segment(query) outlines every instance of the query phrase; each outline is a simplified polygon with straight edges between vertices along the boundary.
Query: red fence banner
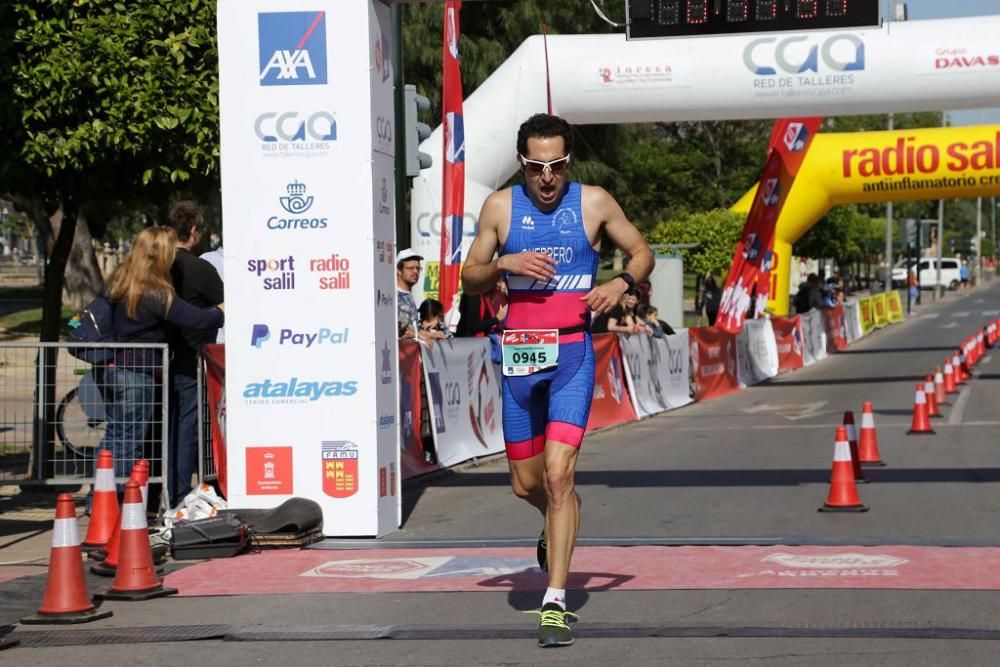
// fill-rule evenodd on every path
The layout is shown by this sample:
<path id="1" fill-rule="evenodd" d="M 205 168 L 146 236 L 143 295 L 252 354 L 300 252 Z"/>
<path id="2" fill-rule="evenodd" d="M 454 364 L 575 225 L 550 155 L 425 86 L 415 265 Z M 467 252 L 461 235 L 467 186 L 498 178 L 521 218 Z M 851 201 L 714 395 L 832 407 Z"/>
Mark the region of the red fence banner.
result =
<path id="1" fill-rule="evenodd" d="M 804 364 L 803 350 L 804 346 L 801 323 L 799 315 L 788 318 L 771 318 L 772 327 L 775 335 L 779 360 L 779 374 L 802 368 Z"/>
<path id="2" fill-rule="evenodd" d="M 767 157 L 758 188 L 740 239 L 737 244 L 721 300 L 716 327 L 731 333 L 739 333 L 753 302 L 753 316 L 758 317 L 766 305 L 770 290 L 770 274 L 775 262 L 773 247 L 776 224 L 782 208 L 811 143 L 822 121 L 820 117 L 778 119 L 773 127 Z"/>
<path id="3" fill-rule="evenodd" d="M 225 347 L 221 344 L 210 344 L 202 346 L 202 355 L 204 362 L 210 417 L 212 425 L 211 434 L 211 442 L 218 482 L 224 497 L 227 495 L 227 454 L 225 437 L 226 431 L 225 357 Z"/>
<path id="4" fill-rule="evenodd" d="M 690 343 L 690 366 L 695 388 L 695 400 L 699 401 L 719 397 L 740 389 L 737 366 L 736 336 L 715 327 L 698 327 L 689 329 Z"/>
<path id="5" fill-rule="evenodd" d="M 593 398 L 587 427 L 587 431 L 619 424 L 638 419 L 628 391 L 621 351 L 617 335 L 611 333 L 594 335 L 593 342 L 595 357 L 595 381 Z"/>
<path id="6" fill-rule="evenodd" d="M 417 342 L 399 340 L 399 394 L 400 398 L 399 417 L 400 439 L 400 462 L 402 477 L 406 479 L 438 469 L 438 465 L 426 463 L 421 431 L 422 408 L 421 397 L 421 389 L 423 382 L 420 346 Z"/>
<path id="7" fill-rule="evenodd" d="M 465 152 L 464 137 L 463 96 L 458 47 L 460 32 L 459 16 L 462 4 L 460 0 L 446 0 L 444 6 L 442 63 L 443 67 L 442 100 L 443 154 L 442 195 L 442 218 L 439 287 L 438 298 L 447 313 L 457 306 L 455 300 L 458 289 L 463 233 L 465 175 Z"/>
<path id="8" fill-rule="evenodd" d="M 826 333 L 827 333 L 827 350 L 829 354 L 848 348 L 846 324 L 844 309 L 843 304 L 838 303 L 832 308 L 823 310 L 823 315 Z"/>

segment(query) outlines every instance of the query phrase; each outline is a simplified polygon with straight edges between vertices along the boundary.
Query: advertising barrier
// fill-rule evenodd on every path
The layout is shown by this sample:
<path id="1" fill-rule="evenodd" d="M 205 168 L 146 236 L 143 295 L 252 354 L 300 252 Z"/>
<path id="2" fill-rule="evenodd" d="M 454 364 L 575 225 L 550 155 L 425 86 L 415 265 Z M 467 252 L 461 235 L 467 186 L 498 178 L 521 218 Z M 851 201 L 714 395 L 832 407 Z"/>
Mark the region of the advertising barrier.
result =
<path id="1" fill-rule="evenodd" d="M 587 427 L 587 431 L 637 420 L 638 417 L 628 392 L 627 381 L 618 336 L 614 334 L 599 334 L 592 337 L 595 355 L 595 381 L 593 398 Z"/>
<path id="2" fill-rule="evenodd" d="M 690 358 L 691 372 L 694 383 L 695 400 L 699 401 L 722 396 L 740 389 L 737 367 L 736 337 L 713 327 L 699 327 L 689 329 L 690 343 Z"/>
<path id="3" fill-rule="evenodd" d="M 432 349 L 421 347 L 421 359 L 427 384 L 430 418 L 435 439 L 438 463 L 445 467 L 476 457 L 497 453 L 504 450 L 502 427 L 499 366 L 492 364 L 490 342 L 487 338 L 454 338 L 436 342 Z"/>
<path id="4" fill-rule="evenodd" d="M 826 309 L 822 311 L 824 325 L 827 337 L 827 353 L 832 354 L 848 347 L 844 308 L 842 303 L 838 303 L 832 308 Z"/>
<path id="5" fill-rule="evenodd" d="M 804 362 L 807 366 L 827 358 L 827 344 L 824 318 L 822 312 L 814 309 L 799 316 L 801 321 L 803 337 L 805 345 L 804 350 Z"/>
<path id="6" fill-rule="evenodd" d="M 745 321 L 743 329 L 737 336 L 738 381 L 741 386 L 747 386 L 752 385 L 777 375 L 779 366 L 778 353 L 774 333 L 769 319 L 755 319 Z"/>
<path id="7" fill-rule="evenodd" d="M 874 319 L 873 301 L 871 297 L 866 297 L 858 301 L 859 321 L 862 335 L 867 335 L 875 328 Z"/>
<path id="8" fill-rule="evenodd" d="M 783 373 L 802 368 L 804 364 L 804 350 L 803 337 L 800 317 L 796 315 L 788 318 L 771 318 L 771 324 L 775 339 L 776 349 L 779 361 L 778 372 Z"/>
<path id="9" fill-rule="evenodd" d="M 887 303 L 888 321 L 892 323 L 904 322 L 905 316 L 899 291 L 891 291 L 885 295 Z"/>
<path id="10" fill-rule="evenodd" d="M 863 335 L 860 317 L 860 311 L 859 302 L 854 300 L 844 302 L 844 316 L 848 343 L 851 343 L 861 338 Z"/>
<path id="11" fill-rule="evenodd" d="M 220 344 L 203 345 L 201 352 L 204 362 L 205 375 L 211 423 L 211 443 L 218 482 L 224 496 L 227 494 L 228 472 L 227 466 L 226 429 L 225 356 L 225 347 Z"/>
<path id="12" fill-rule="evenodd" d="M 421 391 L 423 384 L 423 376 L 421 360 L 421 347 L 417 342 L 400 340 L 399 345 L 399 417 L 400 463 L 403 480 L 440 468 L 440 465 L 427 462 L 422 438 L 421 417 L 423 409 Z"/>
<path id="13" fill-rule="evenodd" d="M 882 328 L 889 325 L 887 301 L 885 293 L 881 293 L 870 297 L 872 304 L 874 324 L 875 328 Z"/>
<path id="14" fill-rule="evenodd" d="M 628 386 L 637 415 L 644 417 L 666 410 L 683 406 L 691 402 L 689 390 L 688 349 L 688 330 L 682 329 L 673 335 L 657 338 L 643 334 L 636 335 L 618 334 L 619 343 L 626 365 Z"/>

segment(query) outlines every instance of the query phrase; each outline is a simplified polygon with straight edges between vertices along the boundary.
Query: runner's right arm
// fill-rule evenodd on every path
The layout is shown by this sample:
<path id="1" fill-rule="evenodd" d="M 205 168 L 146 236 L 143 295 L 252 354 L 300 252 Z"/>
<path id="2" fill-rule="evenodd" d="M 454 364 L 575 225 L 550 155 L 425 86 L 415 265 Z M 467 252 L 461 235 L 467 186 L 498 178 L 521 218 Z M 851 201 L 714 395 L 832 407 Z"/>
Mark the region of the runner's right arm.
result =
<path id="1" fill-rule="evenodd" d="M 463 290 L 470 295 L 483 294 L 491 289 L 504 272 L 533 277 L 538 280 L 549 281 L 555 274 L 556 261 L 549 254 L 534 252 L 524 252 L 507 255 L 494 259 L 499 245 L 499 229 L 509 216 L 509 207 L 505 198 L 505 190 L 492 194 L 487 198 L 480 213 L 478 232 L 471 246 L 462 270 L 462 280 Z"/>

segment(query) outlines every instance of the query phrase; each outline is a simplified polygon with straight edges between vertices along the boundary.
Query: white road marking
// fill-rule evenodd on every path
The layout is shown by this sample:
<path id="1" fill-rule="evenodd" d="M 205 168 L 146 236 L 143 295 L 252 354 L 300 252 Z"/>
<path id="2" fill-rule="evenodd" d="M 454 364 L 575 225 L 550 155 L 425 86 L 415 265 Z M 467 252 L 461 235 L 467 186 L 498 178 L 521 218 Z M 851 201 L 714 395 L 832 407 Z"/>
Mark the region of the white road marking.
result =
<path id="1" fill-rule="evenodd" d="M 958 318 L 962 318 L 967 317 L 972 313 L 969 311 L 960 311 L 952 314 L 953 317 Z"/>
<path id="2" fill-rule="evenodd" d="M 833 431 L 842 424 L 795 424 L 763 425 L 731 426 L 697 426 L 671 427 L 676 431 L 753 431 L 758 430 L 762 431 L 785 430 L 820 430 L 825 429 Z M 933 428 L 957 426 L 962 428 L 969 427 L 987 427 L 994 428 L 1000 425 L 1000 421 L 976 421 L 957 424 L 947 423 L 936 420 L 932 422 Z M 909 421 L 905 422 L 880 422 L 876 424 L 877 429 L 888 428 L 894 428 L 907 429 L 913 424 Z"/>
<path id="3" fill-rule="evenodd" d="M 950 323 L 942 325 L 941 324 L 941 328 L 946 329 L 951 329 L 956 328 L 959 326 L 957 322 L 950 322 Z"/>
<path id="4" fill-rule="evenodd" d="M 939 317 L 941 313 L 927 313 L 920 316 L 927 319 L 934 319 Z"/>
<path id="5" fill-rule="evenodd" d="M 791 421 L 796 421 L 816 416 L 820 414 L 823 407 L 827 405 L 828 401 L 817 401 L 817 402 L 802 404 L 791 404 L 775 405 L 765 404 L 743 409 L 741 411 L 747 414 L 774 413 Z"/>
<path id="6" fill-rule="evenodd" d="M 961 425 L 964 411 L 970 395 L 971 395 L 971 388 L 967 386 L 961 389 L 960 393 L 948 418 L 948 425 Z"/>
<path id="7" fill-rule="evenodd" d="M 982 311 L 982 316 L 993 316 L 1000 315 L 1000 310 L 993 309 L 991 310 L 986 310 Z"/>

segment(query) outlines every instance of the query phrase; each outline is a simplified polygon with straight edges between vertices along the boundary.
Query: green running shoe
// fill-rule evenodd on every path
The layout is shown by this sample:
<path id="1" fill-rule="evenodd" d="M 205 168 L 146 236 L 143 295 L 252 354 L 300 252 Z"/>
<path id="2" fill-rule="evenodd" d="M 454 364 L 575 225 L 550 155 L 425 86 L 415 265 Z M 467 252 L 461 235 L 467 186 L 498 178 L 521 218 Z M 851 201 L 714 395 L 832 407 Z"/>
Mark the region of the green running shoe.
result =
<path id="1" fill-rule="evenodd" d="M 538 646 L 545 648 L 572 645 L 574 640 L 571 628 L 567 623 L 567 617 L 577 620 L 576 614 L 563 610 L 558 604 L 550 603 L 543 606 L 540 612 L 540 621 L 538 633 Z"/>
<path id="2" fill-rule="evenodd" d="M 536 551 L 536 555 L 539 568 L 544 572 L 548 572 L 547 553 L 547 540 L 545 532 L 543 530 L 538 540 Z"/>

